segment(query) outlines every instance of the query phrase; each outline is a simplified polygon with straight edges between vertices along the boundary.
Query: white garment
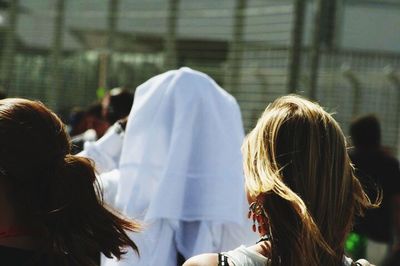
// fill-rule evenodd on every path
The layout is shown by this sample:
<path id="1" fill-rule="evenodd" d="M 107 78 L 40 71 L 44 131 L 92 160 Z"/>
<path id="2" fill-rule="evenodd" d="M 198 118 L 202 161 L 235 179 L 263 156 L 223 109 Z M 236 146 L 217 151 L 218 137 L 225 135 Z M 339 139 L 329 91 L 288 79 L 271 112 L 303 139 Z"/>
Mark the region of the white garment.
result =
<path id="1" fill-rule="evenodd" d="M 228 252 L 222 253 L 227 257 L 228 257 L 231 263 L 235 266 L 263 266 L 270 265 L 270 261 L 269 259 L 254 251 L 242 245 L 236 249 Z"/>
<path id="2" fill-rule="evenodd" d="M 235 266 L 263 266 L 270 265 L 271 261 L 267 258 L 243 245 L 234 250 L 222 253 L 229 258 L 230 262 Z M 352 266 L 353 260 L 343 255 L 343 266 Z M 360 265 L 365 266 L 373 266 L 367 260 L 362 259 L 357 261 Z"/>
<path id="3" fill-rule="evenodd" d="M 227 247 L 232 248 L 242 242 L 254 241 L 255 237 L 246 226 L 245 215 L 246 209 L 242 163 L 240 148 L 243 138 L 243 131 L 240 110 L 234 98 L 222 89 L 208 75 L 186 68 L 180 68 L 154 77 L 137 88 L 134 103 L 128 120 L 119 167 L 120 178 L 116 200 L 116 206 L 129 216 L 145 220 L 145 231 L 133 238 L 137 244 L 141 253 L 139 261 L 131 259 L 119 262 L 105 260 L 103 265 L 176 265 L 175 255 L 178 250 L 186 258 L 205 252 L 217 252 Z"/>
<path id="4" fill-rule="evenodd" d="M 376 242 L 370 239 L 367 239 L 366 248 L 366 259 L 373 262 L 378 265 L 381 265 L 384 261 L 384 260 L 388 255 L 391 252 L 390 245 L 386 243 Z"/>
<path id="5" fill-rule="evenodd" d="M 117 193 L 118 185 L 120 177 L 120 173 L 119 169 L 114 169 L 114 170 L 107 172 L 101 174 L 97 176 L 98 181 L 102 190 L 103 200 L 110 206 L 117 208 L 115 202 L 116 195 Z"/>
<path id="6" fill-rule="evenodd" d="M 121 155 L 124 132 L 118 122 L 108 129 L 105 135 L 95 142 L 84 142 L 84 150 L 77 155 L 88 158 L 94 162 L 98 180 L 102 191 L 104 201 L 108 204 L 115 207 L 115 201 L 120 174 L 118 167 L 119 160 Z"/>
<path id="7" fill-rule="evenodd" d="M 147 225 L 151 230 L 146 230 L 146 233 L 134 234 L 129 234 L 135 243 L 140 245 L 140 258 L 134 252 L 130 251 L 122 257 L 124 258 L 119 261 L 108 259 L 102 255 L 102 265 L 113 266 L 149 265 L 172 265 L 176 266 L 177 255 L 176 248 L 173 241 L 174 235 L 174 230 L 170 222 L 163 220 L 159 220 Z M 157 256 L 153 254 L 154 250 L 157 250 Z"/>
<path id="8" fill-rule="evenodd" d="M 99 174 L 107 172 L 118 168 L 118 165 L 121 153 L 124 133 L 120 126 L 117 122 L 107 130 L 106 134 L 101 138 L 95 142 L 84 142 L 84 150 L 77 155 L 79 156 L 86 157 L 94 161 L 96 170 Z"/>

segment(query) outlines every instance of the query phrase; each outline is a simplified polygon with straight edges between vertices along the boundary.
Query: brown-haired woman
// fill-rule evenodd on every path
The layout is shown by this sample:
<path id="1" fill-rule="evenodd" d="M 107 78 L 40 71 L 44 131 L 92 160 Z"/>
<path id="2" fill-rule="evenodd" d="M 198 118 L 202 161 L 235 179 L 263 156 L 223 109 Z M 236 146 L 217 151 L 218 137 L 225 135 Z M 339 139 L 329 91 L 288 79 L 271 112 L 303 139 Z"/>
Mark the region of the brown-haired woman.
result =
<path id="1" fill-rule="evenodd" d="M 243 145 L 244 167 L 248 197 L 250 204 L 249 218 L 254 220 L 253 230 L 259 232 L 261 239 L 256 245 L 249 247 L 241 247 L 229 252 L 219 254 L 206 254 L 195 257 L 186 262 L 184 266 L 205 265 L 233 265 L 237 266 L 264 265 L 300 266 L 317 265 L 331 266 L 348 265 L 370 265 L 365 261 L 353 262 L 344 255 L 344 244 L 347 234 L 351 229 L 354 214 L 361 213 L 363 209 L 376 206 L 370 202 L 356 177 L 347 153 L 345 138 L 339 126 L 333 117 L 316 104 L 297 96 L 286 96 L 278 99 L 268 106 L 255 127 L 247 137 Z"/>
<path id="2" fill-rule="evenodd" d="M 0 101 L 0 264 L 9 266 L 14 265 L 96 265 L 93 259 L 100 251 L 107 256 L 120 258 L 125 252 L 125 248 L 132 248 L 137 251 L 136 245 L 124 231 L 138 231 L 139 227 L 137 223 L 121 216 L 103 204 L 97 186 L 94 169 L 90 161 L 70 154 L 70 141 L 63 124 L 58 117 L 41 103 L 23 99 L 5 99 Z"/>

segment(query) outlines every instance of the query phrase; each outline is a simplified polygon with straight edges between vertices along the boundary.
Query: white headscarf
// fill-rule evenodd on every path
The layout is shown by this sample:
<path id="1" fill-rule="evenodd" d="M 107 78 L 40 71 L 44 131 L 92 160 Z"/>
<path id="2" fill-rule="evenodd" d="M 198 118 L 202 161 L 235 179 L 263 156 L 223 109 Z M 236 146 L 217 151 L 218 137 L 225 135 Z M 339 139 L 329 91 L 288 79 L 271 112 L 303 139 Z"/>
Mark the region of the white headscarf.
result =
<path id="1" fill-rule="evenodd" d="M 126 214 L 136 217 L 145 215 L 145 220 L 160 219 L 164 218 L 189 221 L 208 220 L 241 223 L 243 211 L 240 207 L 245 199 L 243 189 L 242 158 L 240 148 L 244 136 L 239 106 L 234 98 L 221 88 L 208 75 L 186 68 L 180 68 L 154 77 L 137 88 L 134 105 L 129 116 L 120 163 L 121 178 L 119 183 L 116 202 Z"/>

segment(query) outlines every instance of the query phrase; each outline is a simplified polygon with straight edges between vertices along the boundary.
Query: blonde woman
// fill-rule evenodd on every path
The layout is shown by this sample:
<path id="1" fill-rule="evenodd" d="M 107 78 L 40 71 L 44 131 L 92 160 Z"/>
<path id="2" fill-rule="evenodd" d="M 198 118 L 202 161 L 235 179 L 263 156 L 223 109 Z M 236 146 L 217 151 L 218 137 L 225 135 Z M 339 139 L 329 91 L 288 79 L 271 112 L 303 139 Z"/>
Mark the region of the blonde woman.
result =
<path id="1" fill-rule="evenodd" d="M 261 238 L 257 244 L 249 247 L 242 246 L 232 251 L 219 254 L 205 254 L 194 257 L 187 261 L 183 266 L 210 265 L 282 265 L 286 266 L 295 265 L 299 266 L 312 265 L 336 266 L 341 265 L 371 265 L 364 260 L 354 262 L 344 255 L 344 244 L 346 236 L 351 229 L 354 215 L 362 213 L 363 209 L 377 206 L 369 201 L 354 173 L 347 153 L 345 138 L 337 122 L 318 105 L 300 97 L 291 95 L 279 98 L 267 107 L 256 126 L 246 138 L 242 147 L 246 180 L 246 188 L 250 205 L 249 217 L 254 221 L 253 230 L 259 232 Z"/>

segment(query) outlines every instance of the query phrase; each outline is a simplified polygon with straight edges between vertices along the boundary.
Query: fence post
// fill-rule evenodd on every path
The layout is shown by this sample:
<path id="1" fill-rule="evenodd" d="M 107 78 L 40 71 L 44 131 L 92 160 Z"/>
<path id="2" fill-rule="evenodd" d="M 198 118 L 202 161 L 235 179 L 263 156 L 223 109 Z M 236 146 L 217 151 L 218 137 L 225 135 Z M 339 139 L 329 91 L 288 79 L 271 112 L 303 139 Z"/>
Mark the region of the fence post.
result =
<path id="1" fill-rule="evenodd" d="M 400 146 L 399 148 L 400 142 L 400 103 L 400 80 L 397 76 L 397 81 L 396 85 L 397 91 L 397 96 L 396 121 L 396 137 L 395 148 L 397 152 L 397 157 L 400 158 Z"/>
<path id="2" fill-rule="evenodd" d="M 317 88 L 318 80 L 319 65 L 320 57 L 321 31 L 321 27 L 322 17 L 321 15 L 322 11 L 323 0 L 316 0 L 316 7 L 314 15 L 313 30 L 313 37 L 311 53 L 310 77 L 310 98 L 314 100 L 316 99 Z"/>
<path id="3" fill-rule="evenodd" d="M 55 6 L 54 27 L 52 49 L 52 80 L 51 89 L 52 91 L 50 101 L 50 105 L 57 110 L 60 110 L 59 104 L 63 102 L 63 74 L 62 68 L 59 63 L 62 62 L 63 38 L 64 33 L 65 11 L 65 0 L 57 0 Z"/>
<path id="4" fill-rule="evenodd" d="M 112 52 L 114 48 L 114 39 L 116 34 L 118 19 L 118 10 L 119 0 L 109 0 L 108 21 L 108 30 L 107 43 L 107 47 L 110 52 Z"/>
<path id="5" fill-rule="evenodd" d="M 105 89 L 107 86 L 107 77 L 109 61 L 108 58 L 109 54 L 105 52 L 100 52 L 98 56 L 98 88 Z"/>
<path id="6" fill-rule="evenodd" d="M 352 118 L 356 117 L 360 112 L 360 108 L 361 90 L 362 89 L 360 80 L 359 79 L 353 72 L 350 67 L 346 64 L 345 64 L 341 66 L 341 71 L 344 78 L 347 79 L 353 90 L 353 101 Z"/>
<path id="7" fill-rule="evenodd" d="M 165 50 L 165 58 L 164 65 L 167 70 L 174 69 L 178 67 L 177 53 L 177 49 L 176 45 L 177 41 L 177 31 L 179 11 L 179 4 L 180 0 L 169 0 L 168 4 L 167 25 L 164 48 Z"/>
<path id="8" fill-rule="evenodd" d="M 113 53 L 115 49 L 115 40 L 118 28 L 118 16 L 119 0 L 109 0 L 108 18 L 108 22 L 107 45 L 107 50 L 106 55 L 101 58 L 101 60 L 105 60 L 104 64 L 107 66 L 103 66 L 104 74 L 103 72 L 104 78 L 104 84 L 102 84 L 101 88 L 107 88 L 110 84 L 110 78 L 112 71 L 112 65 Z"/>
<path id="9" fill-rule="evenodd" d="M 262 104 L 262 111 L 265 107 L 265 106 L 268 102 L 268 97 L 269 87 L 267 75 L 268 74 L 267 72 L 262 70 L 258 65 L 254 73 L 255 78 L 259 81 L 263 90 L 259 100 Z M 261 114 L 261 112 L 260 108 L 255 108 L 252 110 L 251 117 L 251 123 L 250 127 L 253 128 L 258 119 Z M 250 128 L 246 128 L 247 131 Z"/>
<path id="10" fill-rule="evenodd" d="M 300 69 L 301 62 L 302 44 L 304 23 L 305 3 L 307 1 L 301 0 L 294 0 L 294 18 L 292 27 L 291 38 L 291 42 L 289 50 L 289 63 L 287 89 L 288 93 L 296 93 L 297 89 Z"/>
<path id="11" fill-rule="evenodd" d="M 395 72 L 393 68 L 389 65 L 384 68 L 384 73 L 386 77 L 396 90 L 397 96 L 396 113 L 395 138 L 395 152 L 397 152 L 398 159 L 400 156 L 400 146 L 399 148 L 400 142 L 400 78 Z"/>
<path id="12" fill-rule="evenodd" d="M 0 83 L 1 81 L 0 87 L 4 86 L 5 92 L 10 92 L 11 83 L 14 76 L 15 60 L 16 40 L 17 32 L 16 34 L 17 26 L 17 21 L 18 14 L 19 0 L 11 0 L 9 8 L 9 20 L 7 29 L 7 33 L 5 37 L 4 46 L 2 55 L 1 59 L 2 59 L 0 71 Z"/>
<path id="13" fill-rule="evenodd" d="M 247 0 L 236 0 L 236 4 L 234 12 L 233 31 L 233 37 L 230 46 L 228 58 L 226 87 L 234 94 L 238 91 L 241 73 L 243 50 L 245 18 L 245 12 L 247 5 Z"/>

